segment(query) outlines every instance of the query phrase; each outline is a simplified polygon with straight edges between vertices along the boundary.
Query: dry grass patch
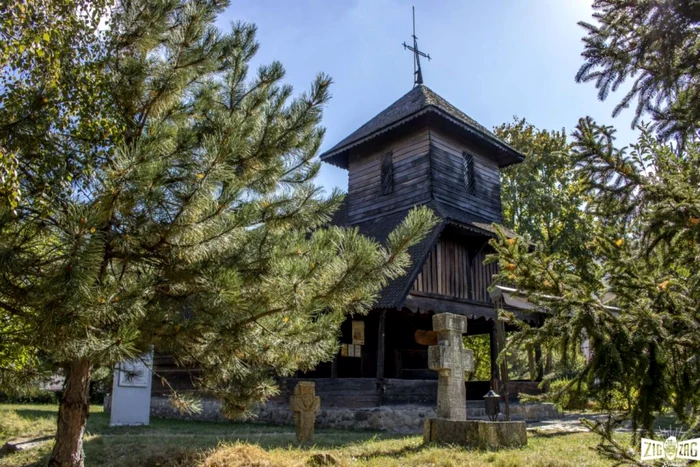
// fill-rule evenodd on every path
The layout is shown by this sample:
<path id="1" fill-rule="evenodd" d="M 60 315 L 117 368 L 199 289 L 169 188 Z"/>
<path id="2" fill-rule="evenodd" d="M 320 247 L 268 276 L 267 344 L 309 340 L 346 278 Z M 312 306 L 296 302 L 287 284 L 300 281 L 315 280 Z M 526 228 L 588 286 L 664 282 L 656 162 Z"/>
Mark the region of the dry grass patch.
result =
<path id="1" fill-rule="evenodd" d="M 366 440 L 341 446 L 325 448 L 319 445 L 307 448 L 302 448 L 291 445 L 286 448 L 269 448 L 237 442 L 230 444 L 225 443 L 214 449 L 188 459 L 187 463 L 175 465 L 188 465 L 200 467 L 221 467 L 225 466 L 246 467 L 262 466 L 277 467 L 320 466 L 328 465 L 374 467 L 433 466 L 438 467 L 523 467 L 527 466 L 542 467 L 577 467 L 581 466 L 598 467 L 611 466 L 611 462 L 601 458 L 591 449 L 596 443 L 595 437 L 587 433 L 534 435 L 529 437 L 529 445 L 521 449 L 511 449 L 494 452 L 490 451 L 470 450 L 459 447 L 424 446 L 420 436 L 408 436 L 392 439 L 371 438 Z"/>
<path id="2" fill-rule="evenodd" d="M 291 459 L 279 460 L 259 446 L 240 443 L 236 443 L 232 445 L 223 446 L 206 455 L 203 461 L 196 463 L 202 467 L 265 467 L 288 466 L 303 466 L 304 462 L 300 459 L 296 462 Z"/>

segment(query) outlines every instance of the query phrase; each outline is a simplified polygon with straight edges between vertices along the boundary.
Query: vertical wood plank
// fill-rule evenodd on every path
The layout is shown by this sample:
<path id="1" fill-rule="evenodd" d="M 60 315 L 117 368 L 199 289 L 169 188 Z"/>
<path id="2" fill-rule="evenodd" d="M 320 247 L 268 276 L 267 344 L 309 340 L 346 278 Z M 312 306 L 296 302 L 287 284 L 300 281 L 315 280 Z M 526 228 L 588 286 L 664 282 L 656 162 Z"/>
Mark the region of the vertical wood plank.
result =
<path id="1" fill-rule="evenodd" d="M 498 271 L 498 265 L 494 263 L 487 265 L 483 264 L 489 251 L 483 249 L 477 250 L 473 248 L 466 241 L 449 238 L 441 238 L 439 242 L 433 247 L 426 261 L 414 281 L 412 290 L 422 292 L 463 299 L 478 301 L 484 303 L 492 303 L 488 290 L 493 281 L 493 277 Z"/>
<path id="2" fill-rule="evenodd" d="M 442 277 L 442 251 L 441 244 L 442 243 L 438 242 L 437 247 L 437 265 L 436 263 L 437 271 L 437 289 L 439 294 L 443 294 L 442 285 L 443 284 Z"/>

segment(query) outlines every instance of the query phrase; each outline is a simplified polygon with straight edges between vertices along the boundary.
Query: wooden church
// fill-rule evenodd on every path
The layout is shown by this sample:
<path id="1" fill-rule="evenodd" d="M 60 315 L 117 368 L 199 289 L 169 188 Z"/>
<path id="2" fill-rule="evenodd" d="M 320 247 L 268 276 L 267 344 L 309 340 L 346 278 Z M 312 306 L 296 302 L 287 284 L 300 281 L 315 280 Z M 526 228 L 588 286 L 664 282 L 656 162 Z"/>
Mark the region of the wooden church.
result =
<path id="1" fill-rule="evenodd" d="M 350 318 L 342 325 L 341 350 L 333 361 L 298 377 L 313 380 L 325 406 L 365 407 L 385 404 L 434 403 L 437 390 L 437 373 L 427 368 L 432 314 L 448 312 L 468 317 L 468 334 L 490 334 L 491 381 L 468 382 L 468 399 L 480 399 L 492 387 L 501 392 L 499 369 L 495 363 L 500 336 L 495 303 L 489 291 L 497 264 L 484 265 L 484 259 L 492 250 L 487 242 L 496 235 L 493 224 L 502 221 L 499 170 L 523 160 L 524 156 L 423 84 L 418 82 L 410 91 L 340 142 L 321 155 L 321 161 L 348 170 L 348 193 L 344 204 L 333 221 L 338 225 L 355 226 L 364 234 L 382 243 L 414 206 L 429 205 L 441 221 L 422 242 L 409 250 L 413 263 L 407 274 L 386 286 L 369 315 Z M 537 392 L 537 382 L 511 381 L 510 397 L 522 392 Z M 518 305 L 506 292 L 499 294 L 500 306 L 517 311 Z M 530 313 L 521 315 L 535 326 L 540 324 L 541 316 Z M 289 391 L 299 379 L 292 379 L 282 386 Z"/>
<path id="2" fill-rule="evenodd" d="M 333 224 L 358 228 L 361 233 L 382 243 L 413 207 L 426 204 L 441 220 L 421 243 L 410 249 L 412 264 L 406 275 L 390 283 L 367 315 L 348 318 L 343 324 L 340 351 L 331 362 L 321 364 L 314 370 L 280 382 L 281 393 L 272 401 L 286 403 L 298 380 L 313 380 L 324 407 L 364 408 L 385 405 L 418 404 L 435 405 L 437 397 L 437 373 L 428 368 L 428 347 L 433 344 L 432 315 L 446 312 L 464 315 L 468 320 L 468 335 L 486 334 L 490 336 L 491 380 L 467 382 L 467 399 L 481 400 L 490 388 L 512 400 L 522 393 L 537 393 L 542 374 L 541 351 L 530 355 L 529 381 L 508 381 L 508 368 L 496 364 L 496 358 L 505 341 L 506 327 L 497 318 L 497 307 L 509 309 L 534 326 L 542 325 L 543 315 L 533 312 L 530 304 L 515 297 L 504 287 L 490 288 L 498 264 L 484 264 L 485 257 L 492 251 L 488 241 L 496 236 L 494 224 L 501 223 L 500 170 L 524 160 L 524 156 L 423 84 L 419 57 L 431 58 L 418 50 L 415 33 L 413 47 L 404 44 L 414 55 L 414 88 L 319 157 L 322 161 L 348 171 L 348 192 L 344 203 L 333 219 Z M 180 373 L 171 364 L 157 358 L 161 373 Z"/>

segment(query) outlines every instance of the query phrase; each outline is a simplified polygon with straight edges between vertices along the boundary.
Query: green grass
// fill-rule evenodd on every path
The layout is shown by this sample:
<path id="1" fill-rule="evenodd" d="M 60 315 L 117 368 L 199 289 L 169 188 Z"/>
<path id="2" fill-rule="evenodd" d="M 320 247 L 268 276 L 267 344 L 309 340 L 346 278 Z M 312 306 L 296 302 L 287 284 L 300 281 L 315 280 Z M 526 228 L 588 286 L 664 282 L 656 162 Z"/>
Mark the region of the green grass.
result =
<path id="1" fill-rule="evenodd" d="M 315 446 L 299 447 L 295 442 L 293 428 L 233 423 L 190 422 L 160 419 L 153 419 L 149 427 L 109 427 L 109 416 L 99 407 L 92 407 L 85 438 L 86 466 L 184 466 L 195 465 L 204 467 L 243 466 L 307 466 L 311 456 L 328 454 L 334 457 L 340 465 L 367 466 L 485 466 L 505 467 L 526 466 L 606 466 L 612 464 L 597 455 L 592 449 L 597 443 L 597 437 L 588 433 L 528 433 L 528 444 L 527 448 L 498 451 L 471 451 L 456 447 L 423 446 L 421 436 L 404 436 L 364 431 L 317 430 Z M 56 405 L 22 405 L 0 404 L 0 445 L 14 437 L 52 435 L 55 429 Z M 0 459 L 0 466 L 12 467 L 30 465 L 45 465 L 51 446 L 50 440 L 37 450 L 9 455 Z"/>

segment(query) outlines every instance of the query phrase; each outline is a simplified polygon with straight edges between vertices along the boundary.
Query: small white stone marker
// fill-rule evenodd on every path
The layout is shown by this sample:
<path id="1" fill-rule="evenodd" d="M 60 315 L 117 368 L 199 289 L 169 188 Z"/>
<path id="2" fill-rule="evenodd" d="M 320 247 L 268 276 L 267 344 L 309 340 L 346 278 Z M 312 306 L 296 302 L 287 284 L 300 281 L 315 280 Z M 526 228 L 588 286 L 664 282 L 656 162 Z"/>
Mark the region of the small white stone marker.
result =
<path id="1" fill-rule="evenodd" d="M 110 426 L 148 425 L 150 421 L 150 411 L 151 397 L 153 352 L 152 351 L 137 359 L 123 362 L 115 366 L 111 402 Z"/>

